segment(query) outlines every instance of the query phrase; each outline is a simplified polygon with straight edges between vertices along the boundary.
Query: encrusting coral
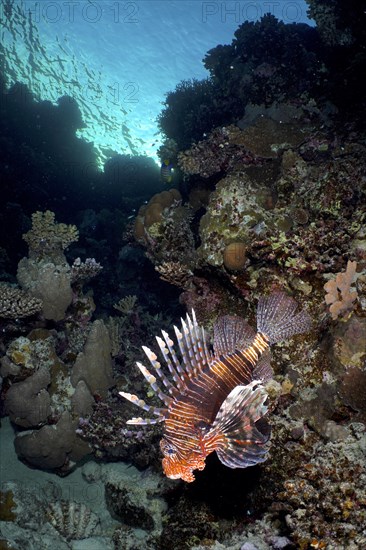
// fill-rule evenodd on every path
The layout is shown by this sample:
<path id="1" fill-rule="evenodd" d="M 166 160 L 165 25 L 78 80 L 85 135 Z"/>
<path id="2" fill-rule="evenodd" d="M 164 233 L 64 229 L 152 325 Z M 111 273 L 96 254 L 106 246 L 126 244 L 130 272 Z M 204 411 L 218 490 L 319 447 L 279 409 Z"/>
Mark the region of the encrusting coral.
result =
<path id="1" fill-rule="evenodd" d="M 162 280 L 179 287 L 185 289 L 190 286 L 190 283 L 192 279 L 193 273 L 188 267 L 180 262 L 167 261 L 155 266 L 155 270 L 159 273 L 161 280 Z"/>

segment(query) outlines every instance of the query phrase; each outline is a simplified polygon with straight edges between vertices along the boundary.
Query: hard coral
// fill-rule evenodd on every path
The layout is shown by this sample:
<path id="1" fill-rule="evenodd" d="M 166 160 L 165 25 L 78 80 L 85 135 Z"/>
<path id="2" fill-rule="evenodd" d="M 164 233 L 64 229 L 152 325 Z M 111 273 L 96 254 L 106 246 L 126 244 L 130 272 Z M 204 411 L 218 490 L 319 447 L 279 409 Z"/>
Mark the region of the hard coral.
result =
<path id="1" fill-rule="evenodd" d="M 355 419 L 366 424 L 366 402 L 365 398 L 366 392 L 366 363 L 361 369 L 355 366 L 348 368 L 340 386 L 340 395 L 344 404 L 352 408 L 357 414 Z"/>
<path id="2" fill-rule="evenodd" d="M 237 127 L 232 125 L 227 127 L 217 128 L 212 131 L 206 139 L 195 144 L 189 149 L 178 154 L 178 164 L 182 171 L 187 175 L 199 174 L 202 178 L 207 178 L 213 175 L 224 171 L 228 171 L 237 165 L 260 164 L 260 159 L 250 152 L 241 141 L 241 130 Z"/>
<path id="3" fill-rule="evenodd" d="M 78 231 L 75 225 L 55 224 L 55 216 L 52 211 L 45 212 L 37 212 L 32 215 L 32 229 L 22 236 L 29 246 L 29 258 L 24 258 L 19 262 L 17 277 L 20 285 L 36 299 L 42 299 L 42 312 L 45 318 L 59 321 L 64 318 L 66 310 L 73 300 L 71 285 L 72 273 L 64 254 L 64 249 L 78 239 Z M 75 265 L 73 275 L 77 272 Z"/>
<path id="4" fill-rule="evenodd" d="M 363 548 L 366 543 L 364 532 L 364 526 L 366 517 L 365 470 L 362 447 L 365 440 L 365 433 L 350 436 L 342 442 L 324 444 L 320 443 L 316 444 L 307 461 L 292 473 L 291 477 L 284 481 L 283 490 L 278 493 L 278 498 L 287 507 L 286 523 L 298 548 Z M 358 424 L 354 424 L 354 432 Z"/>
<path id="5" fill-rule="evenodd" d="M 37 300 L 42 300 L 42 313 L 46 319 L 51 319 L 58 322 L 64 318 L 66 310 L 72 301 L 71 276 L 71 270 L 65 259 L 60 256 L 56 263 L 46 258 L 40 259 L 22 258 L 18 265 L 17 278 L 20 285 Z"/>
<path id="6" fill-rule="evenodd" d="M 155 265 L 159 265 L 165 262 L 178 262 L 190 266 L 195 262 L 195 243 L 193 234 L 190 224 L 192 216 L 192 211 L 188 206 L 181 206 L 177 190 L 172 190 L 169 192 L 170 200 L 170 205 L 163 208 L 160 202 L 149 202 L 146 209 L 138 217 L 141 221 L 144 227 L 139 226 L 135 224 L 135 236 L 137 236 L 137 229 L 143 231 L 143 238 L 138 241 L 143 242 L 147 249 L 147 255 Z M 146 224 L 147 216 L 150 209 L 158 206 L 161 213 L 158 220 L 150 225 Z M 165 196 L 162 197 L 158 196 L 157 200 L 161 200 L 165 202 Z"/>
<path id="7" fill-rule="evenodd" d="M 51 403 L 49 392 L 47 392 L 47 388 L 51 381 L 50 373 L 43 369 L 39 369 L 36 373 L 28 377 L 24 381 L 13 384 L 9 389 L 6 395 L 5 406 L 7 413 L 15 424 L 25 428 L 36 427 L 46 421 L 51 412 L 50 402 Z"/>
<path id="8" fill-rule="evenodd" d="M 356 269 L 357 265 L 356 262 L 348 261 L 346 271 L 343 273 L 337 273 L 336 278 L 327 282 L 324 287 L 327 293 L 325 297 L 326 304 L 331 306 L 329 308 L 333 320 L 336 320 L 339 316 L 343 317 L 348 313 L 352 312 L 354 307 L 354 303 L 357 298 L 357 290 L 351 290 L 351 287 L 355 280 Z"/>
<path id="9" fill-rule="evenodd" d="M 166 209 L 179 204 L 181 200 L 180 192 L 176 189 L 173 188 L 168 191 L 163 191 L 160 193 L 154 195 L 147 204 L 140 207 L 134 226 L 134 235 L 137 241 L 142 243 L 146 243 L 149 235 L 149 227 L 162 223 L 164 209 Z"/>
<path id="10" fill-rule="evenodd" d="M 245 244 L 241 242 L 234 242 L 227 245 L 224 250 L 223 257 L 223 262 L 225 267 L 229 270 L 235 271 L 236 270 L 241 270 L 244 268 L 246 261 L 246 250 L 247 248 Z"/>
<path id="11" fill-rule="evenodd" d="M 27 317 L 39 312 L 42 310 L 42 300 L 33 297 L 23 290 L 14 286 L 0 282 L 0 317 L 14 319 Z"/>
<path id="12" fill-rule="evenodd" d="M 36 211 L 32 216 L 32 229 L 23 235 L 23 238 L 27 243 L 29 247 L 30 257 L 35 258 L 51 257 L 60 253 L 68 247 L 73 242 L 78 240 L 78 229 L 73 225 L 59 224 L 55 223 L 55 214 L 48 210 L 44 212 Z"/>
<path id="13" fill-rule="evenodd" d="M 185 265 L 179 262 L 171 262 L 165 262 L 155 267 L 156 271 L 160 274 L 160 278 L 164 281 L 184 289 L 187 289 L 189 286 L 193 276 L 193 272 Z"/>
<path id="14" fill-rule="evenodd" d="M 236 30 L 234 39 L 230 45 L 223 46 L 219 45 L 209 51 L 204 60 L 205 66 L 217 83 L 218 96 L 229 96 L 236 112 L 240 117 L 240 110 L 249 102 L 268 105 L 277 100 L 282 100 L 300 96 L 305 89 L 310 93 L 315 92 L 324 76 L 321 72 L 322 63 L 318 61 L 322 56 L 320 41 L 316 30 L 304 24 L 287 24 L 277 20 L 272 14 L 266 14 L 259 21 L 253 22 L 246 21 Z"/>
<path id="15" fill-rule="evenodd" d="M 205 263 L 215 266 L 222 265 L 223 261 L 223 253 L 226 246 L 233 242 L 248 244 L 252 239 L 251 231 L 253 227 L 257 226 L 265 228 L 270 217 L 267 210 L 261 205 L 260 187 L 245 173 L 233 173 L 220 180 L 216 186 L 216 190 L 211 193 L 207 210 L 200 220 L 200 229 L 201 245 L 197 252 Z"/>
<path id="16" fill-rule="evenodd" d="M 91 413 L 87 416 L 80 417 L 77 432 L 83 439 L 89 442 L 97 458 L 116 457 L 127 460 L 135 464 L 139 467 L 146 467 L 154 461 L 158 455 L 158 445 L 153 444 L 156 439 L 156 434 L 160 432 L 159 427 L 155 428 L 151 431 L 137 430 L 130 430 L 126 424 L 128 413 L 125 408 L 121 410 L 121 402 L 106 402 L 100 401 L 95 404 Z"/>
<path id="17" fill-rule="evenodd" d="M 83 283 L 96 276 L 100 273 L 103 268 L 94 258 L 87 258 L 83 263 L 80 258 L 76 258 L 73 263 L 71 267 L 71 279 L 72 283 Z"/>

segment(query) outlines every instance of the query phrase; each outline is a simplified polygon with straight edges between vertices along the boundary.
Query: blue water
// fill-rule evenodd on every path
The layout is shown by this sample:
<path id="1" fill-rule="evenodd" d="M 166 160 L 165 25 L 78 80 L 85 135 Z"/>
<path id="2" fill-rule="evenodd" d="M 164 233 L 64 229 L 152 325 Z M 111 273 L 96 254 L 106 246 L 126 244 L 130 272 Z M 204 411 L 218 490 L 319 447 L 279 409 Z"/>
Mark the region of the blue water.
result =
<path id="1" fill-rule="evenodd" d="M 154 157 L 161 141 L 156 122 L 166 93 L 174 88 L 181 80 L 194 78 L 201 79 L 208 76 L 202 62 L 205 52 L 219 44 L 229 44 L 237 27 L 246 20 L 256 21 L 267 11 L 288 23 L 308 22 L 305 1 L 247 2 L 204 2 L 197 0 L 154 1 L 76 0 L 14 1 L 10 19 L 5 0 L 1 3 L 2 43 L 6 54 L 4 63 L 9 85 L 17 80 L 26 83 L 38 99 L 48 99 L 54 102 L 62 95 L 70 95 L 77 100 L 86 126 L 77 134 L 89 141 L 94 142 L 99 154 L 100 163 L 109 156 L 111 150 L 119 153 L 144 154 Z"/>

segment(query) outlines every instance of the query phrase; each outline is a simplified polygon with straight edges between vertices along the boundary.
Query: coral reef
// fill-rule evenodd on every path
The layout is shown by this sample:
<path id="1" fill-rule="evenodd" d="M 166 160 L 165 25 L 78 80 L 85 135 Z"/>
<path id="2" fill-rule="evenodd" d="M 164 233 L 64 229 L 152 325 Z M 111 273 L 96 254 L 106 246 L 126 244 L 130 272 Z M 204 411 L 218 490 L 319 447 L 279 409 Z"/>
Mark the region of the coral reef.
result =
<path id="1" fill-rule="evenodd" d="M 340 388 L 340 395 L 343 403 L 351 408 L 358 413 L 355 417 L 355 419 L 366 424 L 366 403 L 364 398 L 366 390 L 366 363 L 364 366 L 360 368 L 356 366 L 351 366 L 347 369 L 342 381 Z M 364 342 L 365 344 L 366 337 L 365 336 Z"/>
<path id="2" fill-rule="evenodd" d="M 51 425 L 47 424 L 43 426 L 38 430 L 19 432 L 15 439 L 14 444 L 18 457 L 34 467 L 47 470 L 55 470 L 64 474 L 72 470 L 80 460 L 90 453 L 90 449 L 88 445 L 77 436 L 76 431 L 78 421 L 74 420 L 69 412 L 66 411 L 61 414 L 57 423 Z"/>
<path id="3" fill-rule="evenodd" d="M 121 313 L 127 315 L 132 313 L 136 304 L 137 300 L 137 296 L 135 295 L 130 295 L 123 298 L 117 303 L 113 305 L 114 308 Z"/>
<path id="4" fill-rule="evenodd" d="M 325 445 L 321 443 L 315 444 L 312 453 L 310 452 L 305 463 L 299 472 L 285 481 L 283 491 L 278 494 L 278 500 L 285 503 L 288 507 L 285 519 L 299 548 L 315 547 L 335 548 L 348 543 L 353 543 L 355 547 L 362 547 L 366 541 L 365 537 L 359 527 L 365 520 L 365 504 L 364 481 L 365 477 L 363 440 L 365 436 L 363 428 L 359 425 L 354 425 L 353 430 L 344 442 L 329 443 Z"/>
<path id="5" fill-rule="evenodd" d="M 201 245 L 197 252 L 202 260 L 212 266 L 221 266 L 223 261 L 224 248 L 234 242 L 241 242 L 243 247 L 252 241 L 252 228 L 257 226 L 262 233 L 269 219 L 269 214 L 263 205 L 257 184 L 244 173 L 227 175 L 217 183 L 215 191 L 211 193 L 209 203 L 206 212 L 200 220 L 200 230 Z"/>
<path id="6" fill-rule="evenodd" d="M 192 279 L 193 273 L 188 266 L 183 264 L 179 262 L 170 261 L 166 261 L 155 267 L 156 270 L 160 275 L 161 280 L 165 281 L 184 289 L 190 286 L 190 283 Z"/>
<path id="7" fill-rule="evenodd" d="M 79 417 L 91 414 L 96 398 L 106 397 L 109 388 L 115 383 L 112 372 L 111 347 L 108 330 L 100 319 L 89 324 L 89 318 L 84 325 L 79 316 L 69 319 L 70 333 L 62 334 L 42 328 L 32 330 L 26 337 L 22 336 L 11 340 L 1 361 L 0 372 L 6 382 L 4 398 L 5 411 L 15 425 L 29 430 L 16 434 L 15 447 L 19 457 L 33 466 L 65 473 L 72 470 L 76 463 L 92 449 L 76 433 Z M 66 337 L 77 352 L 73 355 L 67 347 L 64 354 L 65 363 L 59 356 L 60 339 Z M 73 341 L 77 334 L 79 343 Z"/>
<path id="8" fill-rule="evenodd" d="M 168 191 L 164 191 L 153 196 L 148 203 L 140 208 L 135 221 L 134 234 L 136 239 L 145 242 L 148 238 L 153 229 L 149 229 L 155 224 L 160 225 L 163 220 L 163 211 L 168 212 L 170 208 L 179 205 L 181 198 L 179 191 L 175 189 L 172 189 Z"/>
<path id="9" fill-rule="evenodd" d="M 189 265 L 195 260 L 194 253 L 194 236 L 190 224 L 192 217 L 192 212 L 189 207 L 181 205 L 181 195 L 177 190 L 173 189 L 154 196 L 147 205 L 142 207 L 139 212 L 135 222 L 135 238 L 146 246 L 148 256 L 156 266 L 166 262 L 179 262 Z"/>
<path id="10" fill-rule="evenodd" d="M 154 160 L 121 154 L 109 159 L 102 174 L 92 167 L 87 176 L 78 168 L 70 175 L 64 166 L 94 166 L 92 147 L 73 135 L 82 124 L 75 104 L 63 98 L 57 105 L 35 101 L 24 85 L 14 85 L 6 95 L 6 109 L 0 109 L 2 153 L 7 159 L 1 170 L 4 181 L 0 218 L 3 228 L 0 246 L 0 351 L 1 411 L 12 422 L 17 456 L 29 466 L 62 475 L 83 473 L 84 481 L 100 488 L 108 503 L 102 512 L 94 510 L 94 504 L 60 497 L 49 483 L 49 492 L 23 490 L 22 482 L 2 485 L 0 499 L 1 547 L 40 548 L 172 549 L 260 550 L 282 548 L 365 549 L 366 297 L 366 157 L 364 121 L 365 25 L 360 2 L 306 0 L 317 27 L 281 22 L 271 15 L 240 25 L 231 44 L 214 47 L 204 59 L 211 78 L 181 82 L 167 97 L 158 123 L 167 138 L 157 153 L 161 160 L 170 159 L 176 170 L 175 189 L 165 190 Z M 272 448 L 266 464 L 245 471 L 224 469 L 212 458 L 191 488 L 163 479 L 160 472 L 160 425 L 145 429 L 125 426 L 132 411 L 118 397 L 119 390 L 151 397 L 151 391 L 135 372 L 135 362 L 143 359 L 142 347 L 192 308 L 209 333 L 216 318 L 224 314 L 238 314 L 253 323 L 258 297 L 282 288 L 311 313 L 315 330 L 293 342 L 284 342 L 273 350 L 271 363 L 275 379 L 267 386 L 272 428 Z M 19 260 L 28 244 L 29 256 L 19 261 L 17 286 L 14 274 Z M 38 119 L 47 120 L 52 131 L 38 128 Z M 58 223 L 56 217 L 79 226 Z M 99 463 L 86 459 L 93 452 Z M 37 136 L 29 131 L 37 125 Z"/>
<path id="11" fill-rule="evenodd" d="M 107 537 L 103 537 L 101 533 L 114 528 L 114 521 L 109 521 L 106 526 L 105 516 L 101 517 L 100 511 L 95 511 L 95 502 L 91 503 L 93 510 L 83 503 L 72 499 L 61 498 L 62 485 L 50 481 L 46 484 L 41 483 L 37 484 L 37 491 L 34 490 L 34 483 L 15 481 L 10 482 L 4 482 L 4 491 L 1 495 L 1 508 L 2 512 L 0 517 L 1 543 L 7 541 L 9 546 L 0 546 L 4 548 L 56 548 L 60 550 L 67 550 L 76 545 L 89 545 L 87 547 L 112 549 Z M 12 510 L 10 516 L 7 510 Z"/>

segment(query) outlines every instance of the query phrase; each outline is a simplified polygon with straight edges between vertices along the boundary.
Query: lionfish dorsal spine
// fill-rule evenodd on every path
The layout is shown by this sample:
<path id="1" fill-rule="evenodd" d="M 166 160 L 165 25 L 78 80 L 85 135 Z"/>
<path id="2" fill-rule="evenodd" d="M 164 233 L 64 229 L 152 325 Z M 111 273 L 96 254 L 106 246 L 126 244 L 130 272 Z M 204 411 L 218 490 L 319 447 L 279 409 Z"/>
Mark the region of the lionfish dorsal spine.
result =
<path id="1" fill-rule="evenodd" d="M 181 390 L 185 387 L 170 357 L 171 353 L 166 346 L 166 342 L 158 336 L 156 338 L 157 342 L 165 363 L 166 364 L 174 382 L 176 386 L 175 389 L 173 385 L 173 390 Z"/>
<path id="2" fill-rule="evenodd" d="M 207 349 L 205 334 L 204 330 L 198 326 L 193 309 L 192 314 L 193 322 L 187 313 L 186 321 L 181 318 L 182 332 L 176 326 L 174 328 L 182 360 L 185 375 L 191 379 L 196 377 L 201 372 L 205 365 L 211 361 L 211 357 Z"/>
<path id="3" fill-rule="evenodd" d="M 188 360 L 189 354 L 187 351 L 184 338 L 182 332 L 175 326 L 173 326 L 176 337 L 178 345 L 182 360 L 183 373 L 186 375 L 190 376 L 192 373 L 191 365 L 189 359 Z"/>
<path id="4" fill-rule="evenodd" d="M 192 320 L 187 313 L 187 322 L 191 336 L 193 348 L 195 356 L 195 364 L 200 366 L 202 370 L 202 366 L 209 363 L 213 359 L 207 348 L 207 341 L 205 332 L 203 327 L 200 327 L 197 322 L 194 310 L 192 308 Z"/>
<path id="5" fill-rule="evenodd" d="M 172 398 L 167 395 L 161 390 L 156 381 L 156 379 L 142 363 L 138 362 L 136 364 L 142 374 L 154 392 L 165 405 L 168 406 L 172 403 Z"/>
<path id="6" fill-rule="evenodd" d="M 152 406 L 148 405 L 145 401 L 141 399 L 136 395 L 121 391 L 119 394 L 120 395 L 133 404 L 151 414 L 153 414 L 159 418 L 155 419 L 151 419 L 133 418 L 126 423 L 131 424 L 152 424 L 158 422 L 160 422 L 164 420 L 167 412 L 167 408 L 159 408 Z"/>
<path id="7" fill-rule="evenodd" d="M 182 344 L 184 345 L 185 352 L 186 366 L 186 370 L 189 375 L 192 376 L 194 370 L 195 358 L 194 348 L 192 340 L 190 331 L 184 319 L 181 319 L 182 330 L 183 340 Z"/>
<path id="8" fill-rule="evenodd" d="M 165 416 L 160 416 L 159 418 L 153 419 L 138 417 L 134 417 L 126 422 L 126 424 L 131 425 L 153 425 L 165 421 Z"/>
<path id="9" fill-rule="evenodd" d="M 167 377 L 163 371 L 155 353 L 151 351 L 148 347 L 142 345 L 142 348 L 150 362 L 155 371 L 170 395 L 176 395 L 177 390 L 172 383 Z"/>
<path id="10" fill-rule="evenodd" d="M 177 357 L 174 347 L 174 343 L 169 336 L 169 335 L 166 331 L 162 331 L 162 334 L 165 341 L 171 357 L 174 363 L 176 371 L 180 374 L 178 375 L 182 375 L 184 374 L 184 370 L 181 365 Z M 183 381 L 183 376 L 181 376 L 181 380 Z"/>

